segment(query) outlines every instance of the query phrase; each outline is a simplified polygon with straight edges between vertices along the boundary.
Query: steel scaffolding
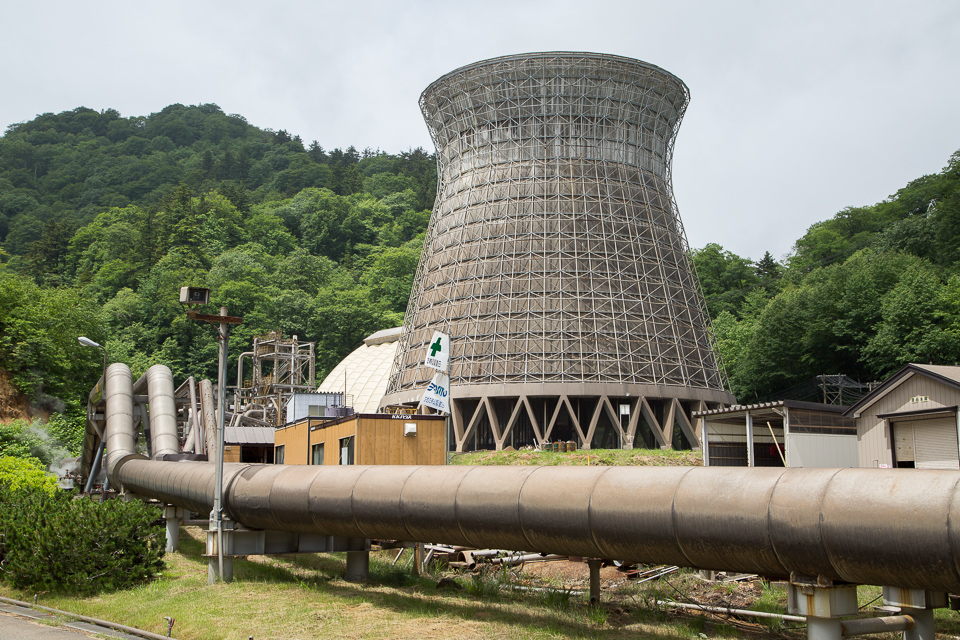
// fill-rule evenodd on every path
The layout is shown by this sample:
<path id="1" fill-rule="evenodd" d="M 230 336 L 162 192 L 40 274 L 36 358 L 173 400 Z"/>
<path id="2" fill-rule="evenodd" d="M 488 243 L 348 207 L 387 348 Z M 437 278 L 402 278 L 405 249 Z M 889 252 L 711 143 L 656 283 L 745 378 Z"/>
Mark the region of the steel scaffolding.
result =
<path id="1" fill-rule="evenodd" d="M 689 411 L 734 401 L 710 339 L 709 322 L 673 196 L 670 171 L 675 136 L 690 95 L 680 79 L 652 65 L 623 57 L 580 53 L 541 53 L 502 57 L 469 65 L 439 78 L 422 93 L 420 105 L 438 153 L 438 193 L 384 404 L 415 401 L 433 374 L 420 363 L 433 330 L 447 332 L 452 338 L 450 369 L 457 449 L 527 443 L 515 439 L 544 441 L 563 432 L 586 446 L 631 446 L 640 423 L 650 430 L 653 445 L 671 446 L 676 426 L 690 445 L 699 446 L 697 430 L 689 421 Z M 616 413 L 614 403 L 629 406 Z"/>
<path id="2" fill-rule="evenodd" d="M 238 364 L 238 381 L 235 390 L 233 409 L 235 418 L 247 414 L 273 426 L 280 426 L 283 422 L 283 410 L 294 393 L 312 393 L 316 389 L 314 343 L 299 341 L 296 335 L 289 339 L 284 339 L 280 331 L 272 331 L 264 335 L 254 336 L 252 351 L 241 354 Z M 250 357 L 253 371 L 249 380 L 244 380 L 243 360 Z"/>

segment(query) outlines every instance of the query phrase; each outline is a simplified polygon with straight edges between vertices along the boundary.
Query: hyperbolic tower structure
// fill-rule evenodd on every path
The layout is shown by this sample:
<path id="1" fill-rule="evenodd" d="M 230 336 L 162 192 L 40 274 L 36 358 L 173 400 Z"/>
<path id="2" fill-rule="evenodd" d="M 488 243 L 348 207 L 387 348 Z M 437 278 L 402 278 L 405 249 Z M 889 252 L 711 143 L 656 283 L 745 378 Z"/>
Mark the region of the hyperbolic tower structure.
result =
<path id="1" fill-rule="evenodd" d="M 676 132 L 689 100 L 689 90 L 679 78 L 646 62 L 610 55 L 553 52 L 508 56 L 471 64 L 441 77 L 425 89 L 419 102 L 438 153 L 438 195 L 412 291 L 384 405 L 417 402 L 435 371 L 422 366 L 426 346 L 436 329 L 451 335 L 450 373 L 454 438 L 457 451 L 515 446 L 547 441 L 574 441 L 585 447 L 699 446 L 698 428 L 689 419 L 690 412 L 735 402 L 713 347 L 699 283 L 687 255 L 688 248 L 671 189 L 671 163 Z"/>

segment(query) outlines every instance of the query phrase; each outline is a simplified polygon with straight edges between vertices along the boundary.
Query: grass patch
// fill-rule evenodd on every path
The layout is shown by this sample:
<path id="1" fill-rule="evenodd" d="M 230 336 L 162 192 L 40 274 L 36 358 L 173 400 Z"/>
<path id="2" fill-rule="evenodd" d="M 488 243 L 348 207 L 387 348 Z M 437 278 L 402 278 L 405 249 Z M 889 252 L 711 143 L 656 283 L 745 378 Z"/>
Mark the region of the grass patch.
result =
<path id="1" fill-rule="evenodd" d="M 806 636 L 804 627 L 791 623 L 775 629 L 761 624 L 679 610 L 655 604 L 657 600 L 695 601 L 785 613 L 786 591 L 776 585 L 732 590 L 729 584 L 711 586 L 686 569 L 663 580 L 638 585 L 625 580 L 617 588 L 603 591 L 601 602 L 592 606 L 582 592 L 568 590 L 555 578 L 534 578 L 520 571 L 488 568 L 478 573 L 455 576 L 462 589 L 438 588 L 437 581 L 455 574 L 434 569 L 429 575 L 413 576 L 404 562 L 392 565 L 395 550 L 372 553 L 370 579 L 361 584 L 344 582 L 345 557 L 338 554 L 309 554 L 275 557 L 254 556 L 234 561 L 234 583 L 207 585 L 207 559 L 203 557 L 203 532 L 193 526 L 182 529 L 180 551 L 166 555 L 167 569 L 158 580 L 129 590 L 87 597 L 39 594 L 39 604 L 134 626 L 165 636 L 165 615 L 177 618 L 172 634 L 181 640 L 243 638 L 254 636 L 255 640 L 340 637 L 358 639 L 415 638 L 423 640 L 453 637 L 462 640 L 477 638 L 534 639 L 561 638 L 650 639 L 771 637 L 800 640 Z M 937 614 L 937 632 L 955 634 L 959 620 L 955 612 L 942 611 Z M 32 602 L 33 594 L 2 587 L 0 594 Z M 879 589 L 864 586 L 860 594 L 863 604 L 879 594 Z M 756 598 L 751 602 L 736 601 L 746 593 Z"/>
<path id="2" fill-rule="evenodd" d="M 527 450 L 513 451 L 480 451 L 458 454 L 450 453 L 450 465 L 530 465 L 553 466 L 561 465 L 584 466 L 702 466 L 702 453 L 698 451 L 683 451 L 652 449 L 637 449 L 629 450 L 616 449 L 612 450 L 580 450 L 572 452 L 551 452 Z"/>
<path id="3" fill-rule="evenodd" d="M 460 576 L 461 590 L 436 588 L 440 574 L 417 577 L 392 564 L 394 551 L 372 553 L 370 580 L 362 584 L 344 582 L 345 558 L 338 554 L 310 554 L 276 557 L 252 557 L 234 560 L 234 582 L 207 585 L 207 559 L 203 557 L 203 532 L 193 527 L 182 528 L 180 551 L 166 555 L 167 568 L 158 580 L 129 590 L 88 597 L 39 594 L 39 604 L 133 626 L 165 636 L 167 615 L 177 619 L 172 634 L 181 640 L 242 638 L 271 639 L 344 637 L 360 639 L 415 638 L 422 639 L 455 637 L 459 640 L 478 638 L 646 638 L 661 639 L 685 637 L 683 621 L 671 615 L 655 621 L 633 615 L 634 606 L 611 596 L 598 606 L 591 606 L 585 599 L 568 591 L 517 591 L 506 587 L 519 581 L 517 573 L 500 569 L 481 574 L 472 588 L 474 577 Z M 34 594 L 3 588 L 0 593 L 31 602 Z"/>

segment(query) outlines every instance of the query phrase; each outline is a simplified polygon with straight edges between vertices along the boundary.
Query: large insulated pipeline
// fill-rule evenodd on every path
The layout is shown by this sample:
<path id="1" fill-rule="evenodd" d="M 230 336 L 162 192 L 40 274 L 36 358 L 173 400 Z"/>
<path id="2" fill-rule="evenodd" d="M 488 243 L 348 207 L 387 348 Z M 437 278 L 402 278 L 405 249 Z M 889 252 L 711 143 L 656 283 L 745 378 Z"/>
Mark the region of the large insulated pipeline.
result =
<path id="1" fill-rule="evenodd" d="M 109 480 L 114 486 L 118 486 L 118 480 L 110 475 L 117 467 L 117 463 L 125 457 L 136 452 L 136 443 L 134 433 L 133 404 L 133 384 L 132 375 L 128 367 L 120 362 L 109 365 L 105 375 L 106 424 L 104 438 L 106 445 L 106 467 Z"/>
<path id="2" fill-rule="evenodd" d="M 369 466 L 302 466 L 230 464 L 224 470 L 225 509 L 230 518 L 250 528 L 315 533 L 339 536 L 424 541 L 481 548 L 510 549 L 754 573 L 772 577 L 804 576 L 826 580 L 953 592 L 960 591 L 960 473 L 947 471 L 856 469 L 801 469 L 718 467 L 551 467 Z M 108 370 L 108 473 L 127 490 L 201 513 L 211 510 L 216 468 L 211 463 L 146 461 L 112 447 L 129 441 L 114 435 L 114 425 L 128 425 L 119 400 L 122 393 Z"/>
<path id="3" fill-rule="evenodd" d="M 145 385 L 148 393 L 150 430 L 151 434 L 151 449 L 154 459 L 162 459 L 163 455 L 180 453 L 180 446 L 177 431 L 177 419 L 173 376 L 169 368 L 163 365 L 153 365 L 133 386 L 134 392 L 139 392 Z"/>

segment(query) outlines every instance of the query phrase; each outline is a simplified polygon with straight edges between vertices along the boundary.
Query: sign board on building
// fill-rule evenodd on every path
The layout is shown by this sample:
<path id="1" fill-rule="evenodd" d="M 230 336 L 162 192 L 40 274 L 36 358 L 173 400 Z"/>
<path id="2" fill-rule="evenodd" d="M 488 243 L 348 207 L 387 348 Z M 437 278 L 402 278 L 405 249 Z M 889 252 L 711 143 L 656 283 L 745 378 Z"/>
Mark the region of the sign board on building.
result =
<path id="1" fill-rule="evenodd" d="M 424 365 L 439 370 L 437 371 L 446 372 L 449 358 L 450 346 L 450 339 L 448 335 L 435 331 L 432 339 L 428 345 Z"/>
<path id="2" fill-rule="evenodd" d="M 450 412 L 450 399 L 449 395 L 450 387 L 449 377 L 444 373 L 438 371 L 434 376 L 427 388 L 421 401 L 422 405 L 432 408 L 436 410 L 448 413 Z"/>

